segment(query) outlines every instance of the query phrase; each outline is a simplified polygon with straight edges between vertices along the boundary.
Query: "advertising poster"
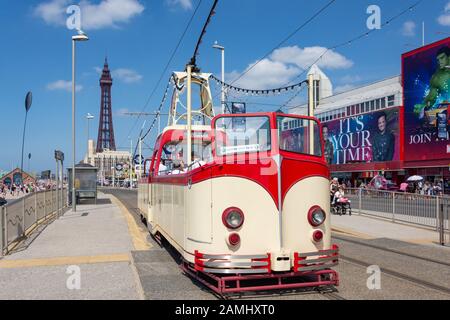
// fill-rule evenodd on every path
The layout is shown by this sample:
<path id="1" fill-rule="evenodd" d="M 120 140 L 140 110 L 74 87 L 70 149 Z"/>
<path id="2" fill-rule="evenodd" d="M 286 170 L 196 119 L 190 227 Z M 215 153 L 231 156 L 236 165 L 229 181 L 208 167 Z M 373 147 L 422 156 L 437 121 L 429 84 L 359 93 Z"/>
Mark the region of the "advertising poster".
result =
<path id="1" fill-rule="evenodd" d="M 450 146 L 448 130 L 449 126 L 450 78 L 450 38 L 430 46 L 402 55 L 405 117 L 405 161 L 432 160 L 447 159 L 450 154 Z"/>
<path id="2" fill-rule="evenodd" d="M 360 163 L 369 163 L 398 161 L 400 157 L 399 150 L 399 111 L 397 107 L 385 110 L 357 116 L 335 120 L 327 123 L 323 125 L 323 133 L 325 152 L 325 156 L 329 164 L 338 165 Z"/>

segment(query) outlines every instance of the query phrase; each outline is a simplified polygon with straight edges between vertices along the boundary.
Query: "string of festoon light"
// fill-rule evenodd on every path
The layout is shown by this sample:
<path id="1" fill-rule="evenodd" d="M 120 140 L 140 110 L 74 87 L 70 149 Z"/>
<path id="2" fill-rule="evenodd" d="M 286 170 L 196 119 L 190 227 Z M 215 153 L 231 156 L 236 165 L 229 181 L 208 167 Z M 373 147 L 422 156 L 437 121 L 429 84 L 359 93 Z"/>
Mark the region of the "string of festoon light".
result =
<path id="1" fill-rule="evenodd" d="M 252 89 L 237 87 L 222 81 L 215 76 L 211 74 L 210 78 L 217 82 L 220 86 L 221 85 L 229 91 L 229 90 L 233 90 L 237 92 L 241 92 L 246 94 L 259 95 L 267 95 L 285 92 L 290 91 L 303 86 L 303 85 L 308 83 L 308 81 L 306 80 L 296 83 L 292 85 L 269 89 Z"/>
<path id="2" fill-rule="evenodd" d="M 389 19 L 382 23 L 380 29 L 372 29 L 348 40 L 344 42 L 335 45 L 328 48 L 308 67 L 304 68 L 304 70 L 298 75 L 289 82 L 285 84 L 288 85 L 293 82 L 302 77 L 312 66 L 316 64 L 329 52 L 345 46 L 348 46 L 359 40 L 366 38 L 373 32 L 382 30 L 382 29 L 390 24 L 397 19 L 409 12 L 412 11 L 425 0 L 420 0 L 415 3 Z M 301 92 L 301 89 L 285 103 L 283 104 L 283 108 L 288 106 L 288 104 L 294 100 Z"/>
<path id="3" fill-rule="evenodd" d="M 161 112 L 167 98 L 171 84 L 174 84 L 173 75 L 169 78 L 169 80 L 166 87 L 164 91 L 164 94 L 160 103 L 160 104 L 155 113 L 155 115 L 151 124 L 149 128 L 146 132 L 141 138 L 141 139 L 145 139 L 155 126 L 159 117 L 161 116 Z"/>

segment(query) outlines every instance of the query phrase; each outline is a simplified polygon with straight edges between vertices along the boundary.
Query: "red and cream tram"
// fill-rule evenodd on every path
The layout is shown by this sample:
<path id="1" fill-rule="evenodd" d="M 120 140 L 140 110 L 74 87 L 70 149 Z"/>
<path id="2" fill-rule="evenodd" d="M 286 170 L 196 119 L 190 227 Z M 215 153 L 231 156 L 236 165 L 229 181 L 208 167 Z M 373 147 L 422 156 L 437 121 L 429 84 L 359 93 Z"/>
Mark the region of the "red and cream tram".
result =
<path id="1" fill-rule="evenodd" d="M 147 177 L 139 185 L 139 207 L 146 221 L 150 232 L 167 240 L 182 256 L 182 267 L 186 273 L 194 277 L 219 294 L 236 292 L 330 286 L 338 285 L 338 274 L 330 268 L 338 264 L 338 248 L 331 243 L 329 187 L 329 170 L 324 157 L 320 125 L 315 118 L 276 113 L 257 113 L 237 115 L 224 114 L 212 118 L 210 125 L 196 124 L 189 126 L 175 124 L 167 126 L 157 138 Z"/>

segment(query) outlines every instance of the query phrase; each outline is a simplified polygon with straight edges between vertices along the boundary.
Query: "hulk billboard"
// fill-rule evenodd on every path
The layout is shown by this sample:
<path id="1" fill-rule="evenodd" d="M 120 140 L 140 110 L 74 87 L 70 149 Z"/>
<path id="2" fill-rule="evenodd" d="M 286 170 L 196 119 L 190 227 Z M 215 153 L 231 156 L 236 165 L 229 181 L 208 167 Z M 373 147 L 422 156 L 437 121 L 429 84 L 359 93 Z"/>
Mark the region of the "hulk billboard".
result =
<path id="1" fill-rule="evenodd" d="M 450 154 L 450 146 L 448 130 L 449 126 L 448 119 L 450 100 L 450 38 L 441 41 L 405 54 L 402 57 L 405 120 L 404 125 L 404 161 L 411 161 L 436 160 L 448 159 Z"/>

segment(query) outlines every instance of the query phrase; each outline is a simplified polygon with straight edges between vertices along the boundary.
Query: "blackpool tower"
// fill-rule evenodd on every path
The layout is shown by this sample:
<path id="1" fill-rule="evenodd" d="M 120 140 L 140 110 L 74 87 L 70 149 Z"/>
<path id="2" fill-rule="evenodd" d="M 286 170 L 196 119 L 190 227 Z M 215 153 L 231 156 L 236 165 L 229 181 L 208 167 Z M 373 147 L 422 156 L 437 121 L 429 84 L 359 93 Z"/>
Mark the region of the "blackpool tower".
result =
<path id="1" fill-rule="evenodd" d="M 116 149 L 113 126 L 112 115 L 111 92 L 112 83 L 112 79 L 108 64 L 106 57 L 100 80 L 101 94 L 101 99 L 100 112 L 98 134 L 96 152 L 100 153 L 106 150 L 115 151 Z"/>

